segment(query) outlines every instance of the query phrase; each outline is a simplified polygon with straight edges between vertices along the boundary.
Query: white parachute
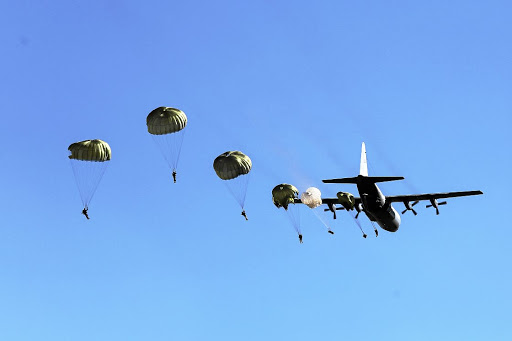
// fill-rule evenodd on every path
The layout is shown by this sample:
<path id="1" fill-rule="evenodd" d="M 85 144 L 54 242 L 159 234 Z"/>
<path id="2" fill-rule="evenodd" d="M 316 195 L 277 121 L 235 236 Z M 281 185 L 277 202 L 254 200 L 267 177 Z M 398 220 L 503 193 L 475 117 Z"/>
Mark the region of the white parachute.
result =
<path id="1" fill-rule="evenodd" d="M 307 206 L 312 209 L 316 216 L 322 223 L 327 229 L 330 234 L 334 234 L 326 220 L 322 215 L 321 211 L 314 209 L 322 205 L 321 191 L 315 187 L 310 187 L 305 190 L 301 195 L 301 202 Z"/>
<path id="2" fill-rule="evenodd" d="M 309 187 L 306 191 L 302 193 L 301 198 L 301 202 L 307 206 L 312 209 L 317 207 L 321 205 L 322 203 L 321 195 L 321 191 L 318 188 L 314 187 Z"/>

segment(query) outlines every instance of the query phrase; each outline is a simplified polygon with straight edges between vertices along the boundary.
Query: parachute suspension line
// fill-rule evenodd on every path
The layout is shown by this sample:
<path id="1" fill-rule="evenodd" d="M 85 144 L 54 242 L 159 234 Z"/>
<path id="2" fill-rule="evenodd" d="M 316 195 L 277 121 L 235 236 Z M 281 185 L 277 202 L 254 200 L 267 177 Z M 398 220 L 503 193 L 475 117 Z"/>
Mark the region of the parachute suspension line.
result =
<path id="1" fill-rule="evenodd" d="M 321 211 L 320 211 L 316 209 L 312 209 L 315 215 L 318 219 L 327 229 L 329 233 L 333 234 L 333 233 L 330 227 L 325 220 L 324 217 L 321 216 Z"/>
<path id="2" fill-rule="evenodd" d="M 376 227 L 375 228 L 375 224 L 372 220 L 371 223 L 374 229 L 374 231 L 376 235 L 377 238 L 378 236 L 378 231 Z"/>
<path id="3" fill-rule="evenodd" d="M 83 170 L 82 173 L 80 170 L 84 167 L 79 167 L 76 163 L 80 162 L 79 161 L 71 159 L 70 158 L 70 162 L 74 174 L 75 182 L 79 191 L 80 198 L 85 209 L 86 208 L 87 208 L 85 197 L 85 191 L 83 183 L 82 185 L 83 179 L 81 182 L 81 179 L 85 178 Z"/>
<path id="4" fill-rule="evenodd" d="M 242 188 L 243 186 L 243 191 L 241 195 L 240 205 L 243 210 L 244 208 L 247 192 L 250 175 L 252 173 L 247 173 L 249 174 L 243 175 L 241 176 L 243 183 Z"/>
<path id="5" fill-rule="evenodd" d="M 237 178 L 232 179 L 228 181 L 223 181 L 231 194 L 235 199 L 242 209 L 244 209 L 245 202 L 248 184 L 250 176 L 250 173 L 238 176 Z"/>
<path id="6" fill-rule="evenodd" d="M 300 208 L 302 205 L 292 203 L 292 204 L 288 205 L 288 210 L 287 210 L 290 220 L 298 235 L 299 241 L 301 244 L 303 243 L 302 238 L 303 238 L 301 230 L 300 221 Z"/>
<path id="7" fill-rule="evenodd" d="M 179 158 L 181 153 L 181 149 L 184 137 L 185 130 L 181 130 L 172 134 L 156 135 L 152 135 L 153 139 L 157 145 L 165 159 L 169 167 L 174 171 L 176 171 L 178 164 Z"/>
<path id="8" fill-rule="evenodd" d="M 175 148 L 177 148 L 173 151 L 173 155 L 176 155 L 175 160 L 174 166 L 173 167 L 173 171 L 176 171 L 180 157 L 181 153 L 181 150 L 185 133 L 185 130 L 182 130 L 174 134 L 178 135 L 176 137 L 176 143 Z"/>
<path id="9" fill-rule="evenodd" d="M 87 208 L 106 170 L 108 163 L 107 161 L 103 162 L 86 161 L 73 159 L 69 159 L 72 167 L 76 182 L 84 208 Z"/>
<path id="10" fill-rule="evenodd" d="M 87 174 L 83 177 L 85 185 L 83 187 L 85 191 L 84 202 L 85 200 L 84 206 L 87 208 L 91 201 L 106 170 L 108 163 L 106 162 L 94 162 L 94 164 L 88 165 L 84 165 L 83 169 L 84 169 Z M 90 179 L 90 181 L 86 180 Z"/>
<path id="11" fill-rule="evenodd" d="M 300 224 L 300 207 L 301 205 L 291 203 L 291 204 L 288 205 L 288 209 L 286 209 L 287 214 L 294 228 L 299 235 L 301 235 L 302 234 Z"/>
<path id="12" fill-rule="evenodd" d="M 347 212 L 350 214 L 354 221 L 356 223 L 363 235 L 363 238 L 366 238 L 367 236 L 363 230 L 360 223 L 359 222 L 355 217 L 355 213 L 352 211 Z"/>

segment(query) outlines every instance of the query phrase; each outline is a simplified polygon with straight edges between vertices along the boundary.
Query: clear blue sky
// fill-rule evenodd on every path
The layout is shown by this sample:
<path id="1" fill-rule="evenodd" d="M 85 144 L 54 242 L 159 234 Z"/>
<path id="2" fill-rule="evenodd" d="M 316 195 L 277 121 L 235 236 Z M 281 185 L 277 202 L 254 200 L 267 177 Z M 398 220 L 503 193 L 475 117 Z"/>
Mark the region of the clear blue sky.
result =
<path id="1" fill-rule="evenodd" d="M 0 188 L 0 340 L 89 340 L 512 340 L 509 205 L 510 198 L 512 83 L 510 2 L 506 1 L 126 1 L 19 1 L 0 4 L 1 149 Z M 375 239 L 368 219 L 359 218 L 369 237 L 365 240 L 347 213 L 330 222 L 335 233 L 331 235 L 305 206 L 301 216 L 305 244 L 300 244 L 284 213 L 272 206 L 271 189 L 280 182 L 292 183 L 301 190 L 317 185 L 327 197 L 341 190 L 356 192 L 355 185 L 323 185 L 321 179 L 357 175 L 361 142 L 366 141 L 371 175 L 404 176 L 407 180 L 380 186 L 386 195 L 480 189 L 484 196 L 451 199 L 439 214 L 418 205 L 419 215 L 404 214 L 398 233 L 383 232 Z M 70 143 L 95 137 L 109 142 L 113 157 L 90 206 L 90 222 L 81 215 L 81 203 L 67 156 Z M 158 105 L 181 108 L 189 119 L 179 166 L 178 183 L 173 185 L 169 170 L 146 129 L 145 116 Z M 254 160 L 246 204 L 249 221 L 244 221 L 235 201 L 212 169 L 213 159 L 223 151 L 241 149 Z"/>

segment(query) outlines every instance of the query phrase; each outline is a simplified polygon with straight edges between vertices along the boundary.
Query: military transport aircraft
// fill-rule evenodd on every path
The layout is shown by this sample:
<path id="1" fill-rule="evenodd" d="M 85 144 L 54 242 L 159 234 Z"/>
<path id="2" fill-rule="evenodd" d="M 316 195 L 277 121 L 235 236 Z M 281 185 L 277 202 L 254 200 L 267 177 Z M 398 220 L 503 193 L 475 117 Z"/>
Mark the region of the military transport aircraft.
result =
<path id="1" fill-rule="evenodd" d="M 401 220 L 399 213 L 392 207 L 392 203 L 397 202 L 401 202 L 405 205 L 405 209 L 402 214 L 410 210 L 415 215 L 418 213 L 412 208 L 420 201 L 425 200 L 429 200 L 430 204 L 425 206 L 435 208 L 437 214 L 439 214 L 439 205 L 445 205 L 446 201 L 438 202 L 437 199 L 484 194 L 480 191 L 470 191 L 420 194 L 389 196 L 384 196 L 376 184 L 376 183 L 405 179 L 402 177 L 378 177 L 368 176 L 367 162 L 365 145 L 363 141 L 362 145 L 360 165 L 360 172 L 357 177 L 323 180 L 324 183 L 347 183 L 356 184 L 360 197 L 354 197 L 348 193 L 341 192 L 337 194 L 339 198 L 341 193 L 351 196 L 351 201 L 348 205 L 337 198 L 331 198 L 322 199 L 322 203 L 328 205 L 330 211 L 334 212 L 334 218 L 336 218 L 336 210 L 348 210 L 355 209 L 357 212 L 356 219 L 360 212 L 364 212 L 372 222 L 377 222 L 380 227 L 389 232 L 395 232 L 398 230 Z M 340 208 L 335 206 L 344 203 Z M 377 230 L 375 229 L 376 234 L 378 234 Z"/>

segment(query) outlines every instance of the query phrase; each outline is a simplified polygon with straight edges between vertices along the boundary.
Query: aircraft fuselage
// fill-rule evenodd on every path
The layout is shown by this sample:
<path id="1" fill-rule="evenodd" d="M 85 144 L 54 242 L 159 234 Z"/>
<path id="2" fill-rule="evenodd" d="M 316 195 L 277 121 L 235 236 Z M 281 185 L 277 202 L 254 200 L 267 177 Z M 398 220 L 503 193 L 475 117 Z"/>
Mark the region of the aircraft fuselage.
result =
<path id="1" fill-rule="evenodd" d="M 368 181 L 365 176 L 359 175 L 357 178 L 357 186 L 361 200 L 364 212 L 371 221 L 375 221 L 383 229 L 390 232 L 395 232 L 398 230 L 401 220 L 399 213 L 393 208 L 390 202 L 386 202 L 385 196 L 382 193 L 374 181 Z"/>
<path id="2" fill-rule="evenodd" d="M 344 192 L 338 193 L 337 198 L 330 199 L 326 199 L 324 203 L 328 204 L 329 210 L 335 212 L 334 204 L 342 204 L 342 209 L 349 210 L 355 208 L 359 214 L 362 210 L 372 222 L 375 221 L 383 229 L 390 232 L 396 232 L 400 226 L 401 218 L 399 214 L 391 205 L 392 202 L 402 202 L 405 206 L 403 213 L 410 209 L 415 216 L 417 213 L 412 207 L 422 200 L 429 200 L 431 204 L 425 207 L 434 207 L 439 215 L 438 205 L 446 204 L 446 201 L 441 202 L 437 202 L 437 199 L 483 194 L 482 191 L 466 191 L 439 193 L 432 193 L 405 195 L 397 195 L 385 197 L 375 183 L 399 180 L 405 179 L 400 176 L 369 176 L 368 171 L 368 165 L 366 155 L 366 148 L 363 141 L 361 150 L 360 169 L 359 176 L 353 177 L 321 180 L 325 183 L 335 183 L 356 184 L 359 192 L 360 198 L 355 198 L 355 202 L 349 207 L 346 202 L 341 202 L 339 195 Z M 411 200 L 414 203 L 410 204 Z"/>

